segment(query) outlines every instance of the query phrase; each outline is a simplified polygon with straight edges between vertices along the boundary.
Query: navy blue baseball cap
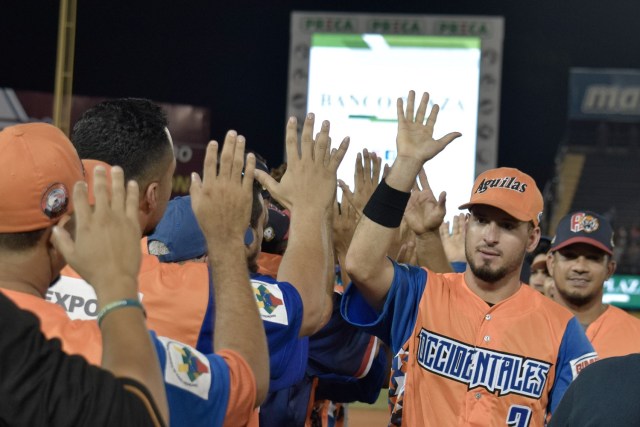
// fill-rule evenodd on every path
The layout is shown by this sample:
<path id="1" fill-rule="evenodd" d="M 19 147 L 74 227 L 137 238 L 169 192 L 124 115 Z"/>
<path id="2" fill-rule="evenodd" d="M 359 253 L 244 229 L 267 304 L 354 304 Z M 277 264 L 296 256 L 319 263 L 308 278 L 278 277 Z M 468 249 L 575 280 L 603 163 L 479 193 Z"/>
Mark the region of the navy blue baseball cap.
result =
<path id="1" fill-rule="evenodd" d="M 157 256 L 163 262 L 178 262 L 201 257 L 208 252 L 207 244 L 203 233 L 192 210 L 190 196 L 177 197 L 169 201 L 164 215 L 152 234 L 148 238 L 149 253 Z"/>
<path id="2" fill-rule="evenodd" d="M 575 243 L 583 243 L 591 245 L 598 248 L 613 256 L 614 241 L 613 240 L 614 234 L 611 225 L 607 219 L 601 215 L 591 211 L 578 211 L 567 215 L 560 220 L 556 230 L 556 234 L 551 243 L 550 251 L 553 252 Z"/>

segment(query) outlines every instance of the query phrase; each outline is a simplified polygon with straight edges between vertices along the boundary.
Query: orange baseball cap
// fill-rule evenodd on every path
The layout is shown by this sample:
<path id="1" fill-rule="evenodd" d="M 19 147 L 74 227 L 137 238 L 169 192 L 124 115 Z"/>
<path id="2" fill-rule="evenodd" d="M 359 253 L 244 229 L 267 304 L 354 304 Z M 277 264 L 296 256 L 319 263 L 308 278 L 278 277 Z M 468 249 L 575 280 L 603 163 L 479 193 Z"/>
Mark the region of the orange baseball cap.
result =
<path id="1" fill-rule="evenodd" d="M 543 209 L 543 200 L 542 195 L 532 177 L 515 168 L 503 168 L 489 170 L 479 175 L 476 179 L 473 187 L 470 201 L 460 206 L 459 209 L 466 209 L 477 204 L 489 205 L 502 210 L 520 221 L 533 221 L 535 227 L 539 225 Z"/>
<path id="2" fill-rule="evenodd" d="M 43 123 L 28 123 L 8 127 L 0 132 L 0 169 L 2 176 L 0 183 L 0 233 L 13 233 L 33 231 L 51 226 L 57 222 L 63 214 L 73 212 L 71 196 L 75 182 L 84 180 L 83 166 L 74 147 L 61 130 L 49 124 Z"/>

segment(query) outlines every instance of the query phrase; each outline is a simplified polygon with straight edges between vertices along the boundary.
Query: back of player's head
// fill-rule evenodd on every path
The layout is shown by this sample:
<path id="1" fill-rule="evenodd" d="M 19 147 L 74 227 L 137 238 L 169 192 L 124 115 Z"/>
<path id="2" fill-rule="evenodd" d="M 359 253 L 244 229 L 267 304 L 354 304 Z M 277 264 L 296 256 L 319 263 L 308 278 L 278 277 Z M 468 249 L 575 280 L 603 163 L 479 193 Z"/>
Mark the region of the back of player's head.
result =
<path id="1" fill-rule="evenodd" d="M 0 247 L 17 250 L 26 249 L 33 246 L 44 229 L 55 224 L 66 213 L 71 213 L 73 209 L 71 194 L 75 183 L 84 179 L 83 168 L 75 149 L 63 132 L 51 125 L 43 123 L 31 123 L 8 127 L 0 132 L 0 169 L 4 175 L 0 185 Z"/>
<path id="2" fill-rule="evenodd" d="M 81 159 L 94 159 L 122 167 L 127 181 L 133 179 L 139 182 L 142 189 L 151 180 L 163 175 L 164 170 L 158 169 L 167 167 L 167 160 L 172 153 L 172 145 L 166 129 L 167 125 L 166 115 L 159 106 L 146 99 L 125 98 L 105 101 L 96 105 L 85 112 L 74 126 L 71 137 L 73 143 Z"/>

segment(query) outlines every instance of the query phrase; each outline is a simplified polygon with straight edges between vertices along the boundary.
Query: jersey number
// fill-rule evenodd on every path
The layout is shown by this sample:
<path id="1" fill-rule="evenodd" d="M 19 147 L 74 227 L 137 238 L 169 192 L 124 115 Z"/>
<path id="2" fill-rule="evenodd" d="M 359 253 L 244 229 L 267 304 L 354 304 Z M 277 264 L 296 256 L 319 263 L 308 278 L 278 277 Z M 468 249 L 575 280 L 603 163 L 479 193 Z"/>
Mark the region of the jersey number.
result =
<path id="1" fill-rule="evenodd" d="M 531 409 L 527 407 L 518 405 L 512 405 L 509 409 L 506 425 L 510 427 L 528 427 L 530 422 L 531 414 Z"/>

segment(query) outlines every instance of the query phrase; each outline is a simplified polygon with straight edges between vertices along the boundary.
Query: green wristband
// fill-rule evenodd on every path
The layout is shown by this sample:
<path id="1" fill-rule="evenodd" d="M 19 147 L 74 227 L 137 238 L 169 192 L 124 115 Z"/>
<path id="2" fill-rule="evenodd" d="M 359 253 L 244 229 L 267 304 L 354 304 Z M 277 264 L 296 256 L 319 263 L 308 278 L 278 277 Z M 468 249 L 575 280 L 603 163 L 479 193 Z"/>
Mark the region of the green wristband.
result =
<path id="1" fill-rule="evenodd" d="M 142 311 L 146 318 L 146 313 L 142 305 L 139 300 L 135 299 L 124 299 L 111 302 L 103 307 L 100 311 L 97 316 L 98 325 L 100 326 L 104 318 L 110 313 L 114 311 L 122 308 L 131 307 L 136 307 L 142 310 Z"/>

